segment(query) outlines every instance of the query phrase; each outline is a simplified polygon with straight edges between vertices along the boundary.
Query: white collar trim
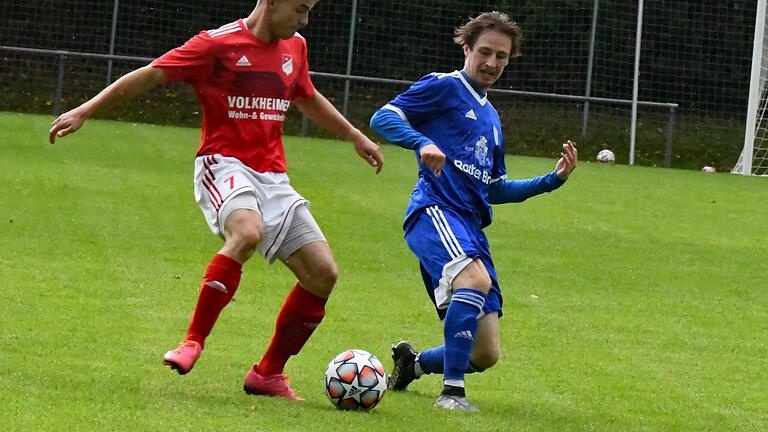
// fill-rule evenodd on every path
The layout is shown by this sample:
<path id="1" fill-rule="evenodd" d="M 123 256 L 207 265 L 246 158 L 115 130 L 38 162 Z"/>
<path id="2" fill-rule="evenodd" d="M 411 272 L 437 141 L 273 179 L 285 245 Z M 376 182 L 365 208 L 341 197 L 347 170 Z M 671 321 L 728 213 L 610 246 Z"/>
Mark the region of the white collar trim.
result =
<path id="1" fill-rule="evenodd" d="M 481 97 L 477 92 L 472 86 L 465 78 L 461 72 L 457 70 L 453 72 L 461 81 L 464 85 L 474 97 L 481 106 L 485 106 L 487 102 L 487 95 Z"/>

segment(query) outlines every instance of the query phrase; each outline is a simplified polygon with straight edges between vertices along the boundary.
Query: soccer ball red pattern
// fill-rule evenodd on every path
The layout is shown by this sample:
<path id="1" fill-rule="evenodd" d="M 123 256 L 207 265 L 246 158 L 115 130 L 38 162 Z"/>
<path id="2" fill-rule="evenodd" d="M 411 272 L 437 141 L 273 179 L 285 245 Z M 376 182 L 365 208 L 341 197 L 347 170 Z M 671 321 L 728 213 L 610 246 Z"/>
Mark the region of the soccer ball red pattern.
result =
<path id="1" fill-rule="evenodd" d="M 324 376 L 325 392 L 329 399 L 337 408 L 345 410 L 369 410 L 375 407 L 383 397 L 386 391 L 387 383 L 386 372 L 381 362 L 372 354 L 364 350 L 352 349 L 338 354 L 328 365 Z"/>

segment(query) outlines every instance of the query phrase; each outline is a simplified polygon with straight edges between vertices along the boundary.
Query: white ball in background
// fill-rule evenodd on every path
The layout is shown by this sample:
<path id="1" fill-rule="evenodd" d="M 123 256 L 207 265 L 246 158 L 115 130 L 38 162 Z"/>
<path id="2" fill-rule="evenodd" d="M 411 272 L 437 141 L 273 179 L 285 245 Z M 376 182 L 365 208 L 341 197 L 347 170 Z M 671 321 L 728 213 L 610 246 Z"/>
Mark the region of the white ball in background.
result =
<path id="1" fill-rule="evenodd" d="M 607 164 L 613 164 L 615 161 L 615 157 L 614 153 L 610 150 L 606 149 L 602 149 L 597 155 L 596 158 L 597 162 Z"/>
<path id="2" fill-rule="evenodd" d="M 716 173 L 716 171 L 715 167 L 709 166 L 704 166 L 701 171 L 705 173 Z"/>

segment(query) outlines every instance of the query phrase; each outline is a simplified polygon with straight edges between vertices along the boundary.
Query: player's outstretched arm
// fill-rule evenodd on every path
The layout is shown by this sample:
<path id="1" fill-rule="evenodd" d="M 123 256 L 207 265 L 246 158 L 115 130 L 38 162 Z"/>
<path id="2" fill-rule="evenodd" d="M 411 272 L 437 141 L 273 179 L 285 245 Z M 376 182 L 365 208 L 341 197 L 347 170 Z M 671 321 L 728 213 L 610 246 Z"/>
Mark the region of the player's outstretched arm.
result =
<path id="1" fill-rule="evenodd" d="M 63 137 L 78 130 L 86 120 L 99 111 L 145 93 L 154 87 L 167 81 L 165 74 L 161 69 L 150 66 L 145 66 L 129 73 L 120 78 L 91 99 L 76 108 L 61 115 L 55 119 L 49 132 L 50 143 L 54 144 L 56 137 Z"/>
<path id="2" fill-rule="evenodd" d="M 364 134 L 352 125 L 324 96 L 317 91 L 310 97 L 306 98 L 296 99 L 295 102 L 299 109 L 312 121 L 316 124 L 334 134 L 352 142 L 358 155 L 375 168 L 377 174 L 382 170 L 384 162 L 382 154 L 378 145 L 373 142 Z"/>
<path id="3" fill-rule="evenodd" d="M 578 159 L 577 151 L 573 142 L 570 140 L 563 144 L 563 149 L 555 169 L 549 173 L 545 175 L 528 179 L 512 180 L 499 180 L 489 185 L 488 201 L 492 204 L 518 203 L 522 202 L 534 196 L 544 193 L 551 192 L 563 185 L 576 166 Z"/>

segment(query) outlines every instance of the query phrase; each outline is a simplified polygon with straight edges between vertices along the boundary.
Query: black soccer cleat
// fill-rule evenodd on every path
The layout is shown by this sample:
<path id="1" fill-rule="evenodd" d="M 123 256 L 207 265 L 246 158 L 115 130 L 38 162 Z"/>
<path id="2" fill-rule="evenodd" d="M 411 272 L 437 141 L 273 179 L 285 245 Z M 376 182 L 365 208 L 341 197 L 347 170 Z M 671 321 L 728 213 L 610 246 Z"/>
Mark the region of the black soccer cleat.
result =
<path id="1" fill-rule="evenodd" d="M 413 348 L 411 344 L 405 341 L 401 341 L 392 346 L 392 357 L 394 365 L 391 373 L 387 381 L 387 388 L 392 390 L 399 391 L 405 390 L 412 381 L 418 378 L 415 373 L 415 364 L 417 353 Z"/>

